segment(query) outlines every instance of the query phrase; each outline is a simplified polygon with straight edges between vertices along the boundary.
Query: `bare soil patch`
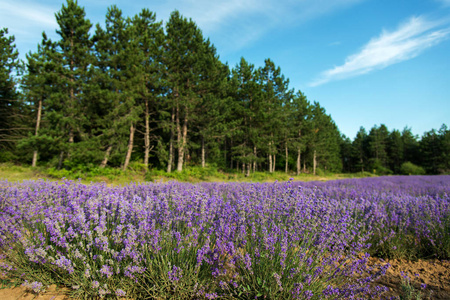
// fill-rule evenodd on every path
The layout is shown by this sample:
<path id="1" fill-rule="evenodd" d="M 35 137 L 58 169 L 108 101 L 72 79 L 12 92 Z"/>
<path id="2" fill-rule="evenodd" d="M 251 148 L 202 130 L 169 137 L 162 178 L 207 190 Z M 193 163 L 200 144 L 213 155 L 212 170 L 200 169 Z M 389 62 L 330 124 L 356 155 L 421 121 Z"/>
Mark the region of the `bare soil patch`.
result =
<path id="1" fill-rule="evenodd" d="M 375 283 L 388 287 L 390 291 L 386 294 L 384 294 L 384 297 L 400 296 L 402 292 L 401 288 L 402 276 L 402 272 L 411 279 L 411 284 L 416 290 L 420 290 L 422 295 L 422 299 L 450 300 L 450 261 L 446 260 L 439 260 L 435 259 L 431 260 L 422 260 L 414 261 L 391 259 L 393 260 L 382 260 L 375 258 L 371 258 L 371 263 L 383 264 L 388 263 L 392 265 L 384 276 Z M 422 289 L 420 284 L 426 284 L 426 288 Z"/>
<path id="2" fill-rule="evenodd" d="M 56 285 L 51 285 L 53 286 L 48 287 L 44 293 L 37 295 L 32 292 L 21 286 L 12 288 L 4 288 L 0 289 L 0 299 L 5 300 L 64 300 L 70 299 L 62 293 L 61 289 L 57 289 Z"/>

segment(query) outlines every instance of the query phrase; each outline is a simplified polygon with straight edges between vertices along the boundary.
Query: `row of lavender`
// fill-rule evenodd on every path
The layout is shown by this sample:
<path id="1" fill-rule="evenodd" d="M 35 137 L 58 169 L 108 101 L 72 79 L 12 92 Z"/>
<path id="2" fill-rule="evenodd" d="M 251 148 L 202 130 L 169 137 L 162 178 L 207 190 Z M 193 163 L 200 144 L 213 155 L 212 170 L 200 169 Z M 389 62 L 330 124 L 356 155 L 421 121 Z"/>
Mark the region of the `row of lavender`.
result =
<path id="1" fill-rule="evenodd" d="M 15 184 L 0 181 L 0 241 L 2 249 L 1 269 L 11 278 L 26 280 L 26 285 L 38 292 L 51 283 L 70 287 L 74 296 L 89 298 L 93 297 L 151 299 L 239 298 L 304 299 L 344 299 L 373 297 L 384 289 L 369 288 L 369 282 L 384 273 L 386 266 L 375 273 L 366 266 L 368 252 L 383 256 L 450 257 L 450 176 L 430 177 L 387 177 L 308 183 L 293 182 L 260 184 L 236 183 L 229 184 L 205 183 L 195 185 L 180 183 L 130 185 L 123 187 L 110 187 L 100 184 L 88 185 L 67 181 L 56 183 L 40 181 Z"/>

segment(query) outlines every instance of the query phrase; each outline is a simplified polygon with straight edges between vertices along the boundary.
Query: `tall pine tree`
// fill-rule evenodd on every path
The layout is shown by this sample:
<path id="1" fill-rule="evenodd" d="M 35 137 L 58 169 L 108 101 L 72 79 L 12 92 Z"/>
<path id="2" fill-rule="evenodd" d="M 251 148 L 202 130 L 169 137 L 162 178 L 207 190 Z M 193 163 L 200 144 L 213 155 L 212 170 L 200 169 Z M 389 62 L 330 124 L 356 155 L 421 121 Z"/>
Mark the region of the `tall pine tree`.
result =
<path id="1" fill-rule="evenodd" d="M 66 5 L 63 5 L 60 11 L 56 13 L 56 20 L 59 26 L 57 33 L 60 39 L 56 43 L 56 51 L 52 53 L 51 60 L 55 67 L 55 73 L 58 75 L 54 84 L 57 88 L 48 100 L 49 112 L 48 116 L 56 127 L 55 134 L 59 136 L 62 142 L 62 146 L 60 156 L 60 165 L 65 156 L 69 159 L 75 150 L 78 155 L 83 155 L 84 149 L 77 149 L 75 143 L 90 138 L 86 135 L 85 127 L 89 126 L 86 117 L 89 100 L 86 96 L 88 87 L 88 69 L 92 62 L 92 43 L 89 32 L 92 26 L 90 22 L 86 17 L 84 8 L 80 7 L 77 1 L 71 0 L 67 0 Z"/>
<path id="2" fill-rule="evenodd" d="M 21 68 L 21 63 L 18 57 L 19 54 L 14 43 L 15 39 L 14 36 L 8 36 L 8 30 L 5 28 L 0 29 L 0 151 L 12 151 L 14 148 L 17 141 L 22 138 L 28 129 L 26 125 L 21 123 L 23 104 L 20 100 L 16 86 L 17 82 L 17 75 Z"/>

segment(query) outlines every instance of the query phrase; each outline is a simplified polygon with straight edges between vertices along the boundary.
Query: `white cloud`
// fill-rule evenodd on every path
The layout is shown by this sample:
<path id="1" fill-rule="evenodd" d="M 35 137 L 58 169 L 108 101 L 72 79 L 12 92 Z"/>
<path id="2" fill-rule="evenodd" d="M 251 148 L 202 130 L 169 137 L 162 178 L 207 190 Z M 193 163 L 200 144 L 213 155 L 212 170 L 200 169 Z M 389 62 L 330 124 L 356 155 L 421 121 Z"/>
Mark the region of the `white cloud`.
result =
<path id="1" fill-rule="evenodd" d="M 5 0 L 0 0 L 0 27 L 8 28 L 8 34 L 15 36 L 15 42 L 21 58 L 24 59 L 25 55 L 28 51 L 35 51 L 36 45 L 41 41 L 41 34 L 44 30 L 51 38 L 55 37 L 55 30 L 57 26 L 54 14 L 60 8 L 60 4 L 52 6 L 45 5 L 27 1 L 18 1 L 14 2 Z"/>
<path id="2" fill-rule="evenodd" d="M 185 17 L 192 18 L 196 23 L 204 32 L 206 36 L 213 36 L 216 38 L 213 42 L 224 52 L 232 52 L 240 49 L 262 38 L 265 34 L 274 29 L 292 26 L 303 23 L 315 18 L 352 6 L 366 0 L 289 0 L 285 1 L 273 0 L 231 0 L 227 1 L 209 0 L 190 0 L 188 1 L 173 0 L 166 1 L 157 8 L 158 13 L 158 17 L 167 20 L 170 12 L 175 8 L 179 10 Z"/>
<path id="3" fill-rule="evenodd" d="M 441 3 L 445 6 L 450 6 L 450 0 L 436 0 Z"/>
<path id="4" fill-rule="evenodd" d="M 341 41 L 334 41 L 336 42 L 332 42 L 327 45 L 329 46 L 337 46 L 341 45 Z"/>
<path id="5" fill-rule="evenodd" d="M 46 6 L 33 3 L 14 2 L 1 0 L 0 3 L 0 18 L 2 19 L 2 23 L 11 25 L 11 28 L 17 29 L 21 31 L 26 31 L 30 29 L 30 26 L 34 26 L 38 24 L 43 27 L 48 27 L 55 28 L 57 25 L 54 15 L 55 14 L 55 10 Z"/>
<path id="6" fill-rule="evenodd" d="M 125 16 L 137 14 L 144 6 L 157 13 L 157 19 L 167 21 L 171 12 L 177 8 L 184 17 L 192 18 L 207 37 L 211 37 L 212 41 L 223 54 L 232 53 L 260 40 L 269 32 L 283 28 L 296 26 L 314 19 L 352 6 L 365 0 L 243 0 L 154 0 L 150 3 L 146 0 L 136 0 L 131 2 L 127 0 L 116 0 L 116 4 L 123 10 Z M 21 49 L 32 49 L 39 42 L 42 31 L 46 31 L 50 38 L 58 38 L 54 33 L 58 27 L 54 15 L 61 7 L 65 0 L 22 0 L 14 3 L 9 0 L 0 0 L 0 25 L 9 28 L 9 33 L 15 35 L 17 44 Z M 104 24 L 104 16 L 107 8 L 110 4 L 110 0 L 99 0 L 95 1 L 79 0 L 79 5 L 86 7 L 87 17 L 94 23 Z"/>
<path id="7" fill-rule="evenodd" d="M 318 79 L 312 82 L 309 86 L 317 86 L 332 81 L 339 80 L 360 75 L 365 74 L 378 69 L 382 69 L 390 65 L 414 58 L 426 49 L 436 45 L 446 39 L 450 33 L 450 28 L 446 27 L 442 28 L 442 22 L 434 22 L 426 20 L 424 17 L 411 17 L 409 21 L 403 24 L 394 32 L 383 31 L 380 36 L 372 39 L 362 48 L 360 52 L 347 57 L 344 64 L 322 72 Z"/>

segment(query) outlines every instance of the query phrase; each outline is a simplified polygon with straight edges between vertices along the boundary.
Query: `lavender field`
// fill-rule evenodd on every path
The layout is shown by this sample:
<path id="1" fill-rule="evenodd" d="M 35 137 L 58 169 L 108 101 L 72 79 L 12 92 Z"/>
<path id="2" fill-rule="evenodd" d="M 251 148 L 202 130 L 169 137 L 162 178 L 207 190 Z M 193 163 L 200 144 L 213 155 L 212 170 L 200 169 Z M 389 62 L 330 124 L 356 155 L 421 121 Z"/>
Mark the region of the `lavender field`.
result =
<path id="1" fill-rule="evenodd" d="M 368 267 L 368 256 L 383 258 L 450 258 L 450 176 L 393 176 L 323 182 L 241 183 L 210 183 L 192 184 L 173 182 L 109 187 L 104 184 L 85 185 L 71 181 L 52 182 L 30 181 L 20 183 L 0 182 L 0 238 L 1 248 L 0 267 L 3 275 L 22 283 L 38 294 L 51 284 L 68 287 L 72 296 L 82 298 L 179 299 L 370 299 L 382 294 L 386 288 L 369 284 L 384 274 L 389 265 Z"/>

